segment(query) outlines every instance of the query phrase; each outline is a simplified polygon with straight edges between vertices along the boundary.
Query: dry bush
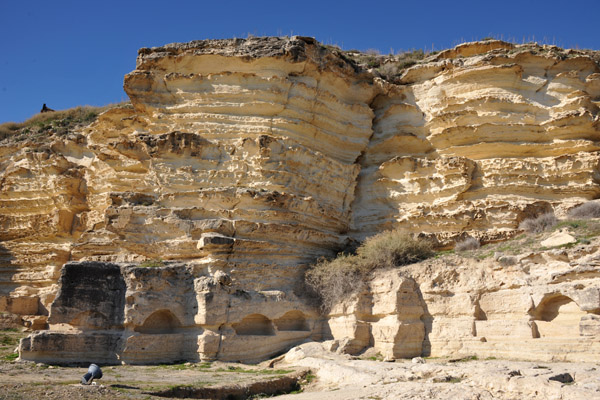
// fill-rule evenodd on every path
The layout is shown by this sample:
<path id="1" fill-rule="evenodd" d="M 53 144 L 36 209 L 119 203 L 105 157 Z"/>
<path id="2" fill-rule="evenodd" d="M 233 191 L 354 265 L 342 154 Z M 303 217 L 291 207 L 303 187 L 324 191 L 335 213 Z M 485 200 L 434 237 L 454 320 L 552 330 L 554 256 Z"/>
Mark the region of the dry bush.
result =
<path id="1" fill-rule="evenodd" d="M 359 291 L 364 285 L 365 278 L 368 272 L 361 263 L 357 262 L 357 257 L 352 255 L 343 254 L 331 260 L 321 259 L 305 274 L 306 284 L 316 293 L 320 300 L 323 311 L 327 312 L 346 295 L 352 293 Z"/>
<path id="2" fill-rule="evenodd" d="M 392 268 L 417 262 L 430 257 L 434 254 L 430 242 L 425 240 L 413 238 L 410 234 L 396 230 L 381 233 L 367 239 L 357 250 L 357 254 L 370 269 L 383 268 Z"/>
<path id="3" fill-rule="evenodd" d="M 529 218 L 522 221 L 519 225 L 519 229 L 523 230 L 530 233 L 540 233 L 550 229 L 555 226 L 558 222 L 554 214 L 552 213 L 548 213 L 540 215 L 536 218 Z"/>
<path id="4" fill-rule="evenodd" d="M 594 202 L 587 202 L 572 209 L 568 212 L 569 217 L 574 218 L 583 219 L 596 218 L 600 218 L 600 203 Z"/>
<path id="5" fill-rule="evenodd" d="M 356 255 L 342 254 L 331 260 L 322 259 L 306 272 L 305 278 L 308 286 L 319 296 L 323 312 L 328 312 L 337 303 L 344 298 L 361 290 L 368 283 L 372 271 L 376 269 L 392 268 L 416 262 L 431 257 L 434 253 L 431 245 L 428 241 L 414 238 L 410 235 L 399 231 L 389 231 L 374 236 L 366 240 L 357 250 Z"/>
<path id="6" fill-rule="evenodd" d="M 462 251 L 475 250 L 479 248 L 480 247 L 480 243 L 477 239 L 470 237 L 456 243 L 455 246 L 455 251 L 462 252 Z"/>

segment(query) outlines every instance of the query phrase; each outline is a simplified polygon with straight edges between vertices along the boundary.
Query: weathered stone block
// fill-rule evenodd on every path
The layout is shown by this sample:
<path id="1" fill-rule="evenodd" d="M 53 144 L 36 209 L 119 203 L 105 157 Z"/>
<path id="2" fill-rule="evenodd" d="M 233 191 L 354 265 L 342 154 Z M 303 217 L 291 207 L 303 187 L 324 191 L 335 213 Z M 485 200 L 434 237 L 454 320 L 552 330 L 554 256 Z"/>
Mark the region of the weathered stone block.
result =
<path id="1" fill-rule="evenodd" d="M 84 329 L 113 329 L 122 327 L 124 318 L 124 311 L 126 286 L 119 266 L 115 264 L 96 262 L 82 262 L 64 264 L 59 281 L 59 290 L 56 298 L 52 304 L 48 320 L 48 324 L 66 323 Z"/>
<path id="2" fill-rule="evenodd" d="M 19 351 L 21 359 L 39 362 L 53 363 L 79 363 L 83 364 L 96 363 L 118 363 L 118 354 L 121 347 L 121 332 L 100 332 L 70 333 L 42 331 L 21 340 Z"/>

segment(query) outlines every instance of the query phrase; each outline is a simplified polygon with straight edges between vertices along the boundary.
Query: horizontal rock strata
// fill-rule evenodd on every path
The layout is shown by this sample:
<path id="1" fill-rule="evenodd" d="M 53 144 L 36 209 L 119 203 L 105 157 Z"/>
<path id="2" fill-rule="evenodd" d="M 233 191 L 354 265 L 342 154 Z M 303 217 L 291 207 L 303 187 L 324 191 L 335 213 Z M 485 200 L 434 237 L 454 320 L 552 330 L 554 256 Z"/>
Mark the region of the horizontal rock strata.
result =
<path id="1" fill-rule="evenodd" d="M 378 272 L 366 291 L 351 300 L 346 300 L 332 309 L 325 329 L 329 337 L 341 342 L 339 351 L 356 354 L 372 346 L 384 357 L 392 359 L 421 356 L 444 357 L 472 356 L 544 361 L 595 362 L 600 355 L 600 261 L 599 240 L 587 245 L 580 245 L 569 250 L 549 250 L 502 258 L 479 260 L 453 256 L 438 260 L 425 261 L 393 271 Z"/>
<path id="2" fill-rule="evenodd" d="M 456 239 L 469 235 L 486 242 L 512 237 L 523 219 L 553 210 L 560 215 L 572 206 L 599 196 L 598 106 L 600 101 L 600 70 L 595 52 L 561 50 L 552 46 L 518 45 L 497 41 L 466 44 L 433 56 L 394 76 L 385 77 L 354 62 L 350 54 L 320 44 L 311 38 L 295 37 L 197 41 L 139 50 L 136 69 L 125 77 L 124 87 L 133 106 L 112 109 L 87 128 L 61 136 L 49 134 L 47 142 L 2 140 L 0 150 L 0 310 L 29 315 L 28 325 L 42 328 L 57 293 L 60 268 L 66 261 L 125 263 L 165 260 L 181 262 L 191 269 L 191 281 L 222 271 L 247 291 L 303 294 L 302 279 L 305 266 L 384 229 L 400 228 L 435 239 L 440 247 L 451 247 Z M 417 352 L 422 314 L 410 312 L 406 317 L 407 332 L 414 336 L 414 349 L 405 353 Z M 193 322 L 212 326 L 193 352 L 213 341 L 214 322 Z M 392 308 L 381 323 L 381 332 L 397 325 Z M 127 302 L 122 321 L 112 327 L 118 330 L 143 323 L 127 319 Z M 225 335 L 221 343 L 223 357 L 236 340 Z M 57 302 L 53 319 L 63 312 L 70 317 L 68 305 Z M 241 358 L 250 360 L 273 350 L 250 351 Z M 84 317 L 106 327 L 105 315 Z M 301 307 L 310 307 L 305 295 L 296 296 Z M 192 327 L 189 317 L 178 316 L 183 326 Z M 143 347 L 134 336 L 129 348 Z M 257 324 L 261 318 L 252 315 L 247 324 Z M 393 280 L 399 288 L 411 284 Z M 394 340 L 386 345 L 396 353 Z M 144 295 L 134 301 L 145 303 Z"/>
<path id="3" fill-rule="evenodd" d="M 193 361 L 222 360 L 242 362 L 256 362 L 282 352 L 311 337 L 315 328 L 315 314 L 312 308 L 306 307 L 294 294 L 281 291 L 249 291 L 232 284 L 230 277 L 219 270 L 212 276 L 197 276 L 194 267 L 182 265 L 143 267 L 97 262 L 74 262 L 64 265 L 60 279 L 60 289 L 50 311 L 48 321 L 50 329 L 32 335 L 20 343 L 20 359 L 56 363 L 84 363 L 88 362 L 143 364 L 186 360 Z"/>

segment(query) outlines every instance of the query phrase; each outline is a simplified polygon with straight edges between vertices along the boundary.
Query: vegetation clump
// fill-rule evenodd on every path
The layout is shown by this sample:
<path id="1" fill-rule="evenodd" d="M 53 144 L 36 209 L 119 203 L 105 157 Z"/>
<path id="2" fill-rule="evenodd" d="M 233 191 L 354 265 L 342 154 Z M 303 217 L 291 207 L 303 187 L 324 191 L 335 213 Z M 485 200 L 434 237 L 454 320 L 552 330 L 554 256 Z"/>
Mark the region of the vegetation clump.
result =
<path id="1" fill-rule="evenodd" d="M 355 254 L 341 254 L 332 260 L 324 259 L 319 260 L 312 268 L 308 270 L 305 277 L 308 286 L 316 292 L 320 299 L 323 312 L 327 312 L 341 299 L 358 291 L 368 282 L 373 271 L 377 269 L 389 269 L 417 262 L 428 258 L 434 255 L 431 243 L 427 240 L 416 238 L 401 231 L 387 231 L 371 237 L 358 247 Z"/>
<path id="2" fill-rule="evenodd" d="M 596 218 L 600 218 L 600 203 L 596 202 L 587 202 L 572 209 L 568 212 L 569 217 L 574 218 L 585 219 Z"/>
<path id="3" fill-rule="evenodd" d="M 459 252 L 471 250 L 475 250 L 479 248 L 480 248 L 480 244 L 479 240 L 476 239 L 471 237 L 469 237 L 465 239 L 456 243 L 455 248 L 455 250 Z"/>
<path id="4" fill-rule="evenodd" d="M 540 233 L 552 229 L 558 222 L 558 221 L 554 214 L 550 212 L 541 215 L 535 218 L 529 218 L 522 221 L 519 225 L 519 229 L 523 230 L 530 233 Z"/>

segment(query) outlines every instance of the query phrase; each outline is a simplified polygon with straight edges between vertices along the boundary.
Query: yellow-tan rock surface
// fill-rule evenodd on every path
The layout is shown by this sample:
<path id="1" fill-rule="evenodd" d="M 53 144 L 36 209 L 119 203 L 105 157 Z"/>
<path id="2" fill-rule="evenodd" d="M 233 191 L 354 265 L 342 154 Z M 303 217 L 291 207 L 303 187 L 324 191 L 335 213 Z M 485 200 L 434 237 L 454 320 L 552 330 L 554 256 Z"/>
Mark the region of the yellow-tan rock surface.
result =
<path id="1" fill-rule="evenodd" d="M 425 261 L 390 271 L 378 271 L 365 291 L 336 305 L 330 312 L 325 328 L 331 338 L 342 344 L 341 351 L 357 355 L 371 346 L 385 358 L 394 359 L 420 356 L 445 357 L 476 356 L 480 358 L 495 357 L 508 359 L 548 361 L 595 362 L 600 355 L 600 240 L 596 239 L 588 244 L 579 244 L 570 248 L 559 248 L 523 253 L 518 256 L 497 255 L 483 259 L 453 255 Z"/>
<path id="2" fill-rule="evenodd" d="M 243 290 L 254 293 L 278 291 L 300 304 L 296 308 L 310 314 L 300 284 L 305 266 L 320 257 L 332 255 L 350 243 L 386 229 L 401 228 L 436 239 L 440 247 L 448 247 L 466 234 L 488 242 L 514 236 L 522 219 L 553 210 L 560 216 L 571 206 L 598 197 L 600 72 L 595 53 L 493 41 L 465 44 L 431 57 L 390 79 L 361 67 L 342 52 L 323 46 L 311 38 L 295 37 L 197 41 L 139 50 L 136 69 L 125 77 L 124 87 L 134 107 L 109 110 L 89 127 L 65 136 L 50 136 L 45 143 L 3 141 L 0 150 L 0 310 L 46 316 L 57 293 L 60 269 L 66 261 L 98 261 L 125 264 L 159 259 L 183 262 L 196 280 L 223 271 Z M 385 293 L 416 284 L 398 278 L 371 290 L 375 298 L 381 297 L 377 322 L 367 321 L 376 346 L 395 356 L 417 355 L 420 342 L 445 335 L 441 324 L 438 333 L 423 333 L 423 312 L 411 309 L 400 316 L 394 303 L 413 307 L 413 294 L 391 301 Z M 197 315 L 182 326 L 213 330 L 218 324 L 260 323 L 262 316 L 270 321 L 283 316 L 262 314 L 251 307 L 237 320 L 205 322 L 211 312 Z M 335 315 L 331 330 L 362 329 L 346 346 L 362 347 L 366 325 L 359 328 L 346 320 L 353 313 Z M 261 351 L 243 356 L 249 360 L 275 352 L 266 341 Z M 476 327 L 465 317 L 464 335 L 487 327 Z M 126 327 L 142 326 L 147 313 L 142 312 Z M 398 347 L 399 340 L 410 335 L 411 347 Z M 143 348 L 136 337 L 125 349 Z M 212 340 L 209 332 L 196 351 Z M 467 289 L 463 296 L 475 296 Z"/>

